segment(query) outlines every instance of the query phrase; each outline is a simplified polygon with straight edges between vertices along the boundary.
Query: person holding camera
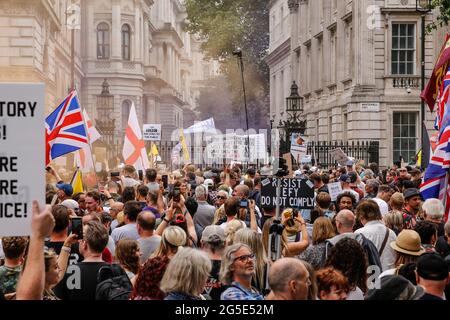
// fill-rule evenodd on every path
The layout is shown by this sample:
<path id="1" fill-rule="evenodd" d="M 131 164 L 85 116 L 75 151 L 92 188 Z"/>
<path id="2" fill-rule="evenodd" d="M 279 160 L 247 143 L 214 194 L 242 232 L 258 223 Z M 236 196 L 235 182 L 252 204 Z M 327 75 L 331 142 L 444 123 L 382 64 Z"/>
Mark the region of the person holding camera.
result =
<path id="1" fill-rule="evenodd" d="M 248 227 L 251 227 L 252 211 L 251 213 L 250 203 L 253 203 L 252 207 L 254 211 L 252 212 L 256 214 L 255 219 L 255 223 L 257 223 L 257 229 L 261 227 L 258 223 L 261 219 L 262 215 L 254 200 L 249 200 L 250 190 L 247 185 L 242 184 L 235 187 L 233 195 L 240 199 L 240 206 L 239 215 L 240 219 L 244 221 Z"/>

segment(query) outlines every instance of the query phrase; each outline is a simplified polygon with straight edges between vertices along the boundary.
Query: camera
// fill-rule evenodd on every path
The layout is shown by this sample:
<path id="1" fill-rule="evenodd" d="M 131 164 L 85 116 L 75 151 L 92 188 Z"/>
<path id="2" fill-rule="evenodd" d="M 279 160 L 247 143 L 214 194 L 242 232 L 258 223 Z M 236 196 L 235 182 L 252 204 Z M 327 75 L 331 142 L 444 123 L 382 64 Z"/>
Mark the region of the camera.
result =
<path id="1" fill-rule="evenodd" d="M 239 205 L 240 208 L 248 208 L 248 200 L 246 199 L 242 199 L 244 200 L 240 200 Z"/>

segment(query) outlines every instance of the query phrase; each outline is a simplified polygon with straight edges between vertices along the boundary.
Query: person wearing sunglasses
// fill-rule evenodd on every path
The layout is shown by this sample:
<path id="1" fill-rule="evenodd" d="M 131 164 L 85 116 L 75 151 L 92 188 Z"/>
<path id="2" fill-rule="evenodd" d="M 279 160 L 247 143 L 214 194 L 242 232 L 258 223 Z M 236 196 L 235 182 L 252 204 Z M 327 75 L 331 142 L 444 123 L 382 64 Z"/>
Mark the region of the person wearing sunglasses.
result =
<path id="1" fill-rule="evenodd" d="M 221 300 L 264 300 L 264 298 L 258 290 L 252 287 L 251 283 L 255 273 L 255 256 L 247 245 L 239 243 L 227 247 L 224 253 L 220 273 L 220 281 L 224 284 L 230 287 L 221 294 Z"/>

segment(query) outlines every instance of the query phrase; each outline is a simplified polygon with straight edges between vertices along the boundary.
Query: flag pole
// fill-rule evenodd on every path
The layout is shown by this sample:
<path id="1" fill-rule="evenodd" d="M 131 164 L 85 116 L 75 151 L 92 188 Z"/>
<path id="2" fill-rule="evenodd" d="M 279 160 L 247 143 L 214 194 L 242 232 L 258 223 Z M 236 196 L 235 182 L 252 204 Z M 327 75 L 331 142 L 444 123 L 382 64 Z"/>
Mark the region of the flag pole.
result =
<path id="1" fill-rule="evenodd" d="M 90 153 L 93 166 L 95 178 L 96 180 L 96 187 L 98 190 L 99 186 L 99 181 L 96 172 L 95 164 L 92 152 L 91 144 L 90 139 L 89 132 L 87 128 L 85 120 L 83 114 L 83 125 L 85 129 L 87 137 L 89 149 L 90 149 Z M 76 94 L 76 99 L 78 100 L 78 94 Z M 78 101 L 78 103 L 81 107 L 81 105 Z M 84 108 L 83 109 L 84 111 Z"/>

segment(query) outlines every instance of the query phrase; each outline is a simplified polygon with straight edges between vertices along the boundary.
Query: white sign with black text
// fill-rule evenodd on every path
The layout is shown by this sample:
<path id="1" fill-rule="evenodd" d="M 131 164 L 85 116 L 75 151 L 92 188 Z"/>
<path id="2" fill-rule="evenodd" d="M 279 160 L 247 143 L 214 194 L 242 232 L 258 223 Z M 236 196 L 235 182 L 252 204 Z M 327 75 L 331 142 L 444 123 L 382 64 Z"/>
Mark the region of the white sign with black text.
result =
<path id="1" fill-rule="evenodd" d="M 31 235 L 32 201 L 37 200 L 43 206 L 45 202 L 45 139 L 44 110 L 45 88 L 43 84 L 0 84 L 0 236 L 26 236 Z"/>
<path id="2" fill-rule="evenodd" d="M 146 141 L 160 141 L 161 139 L 161 124 L 144 124 L 143 127 L 143 140 Z"/>

